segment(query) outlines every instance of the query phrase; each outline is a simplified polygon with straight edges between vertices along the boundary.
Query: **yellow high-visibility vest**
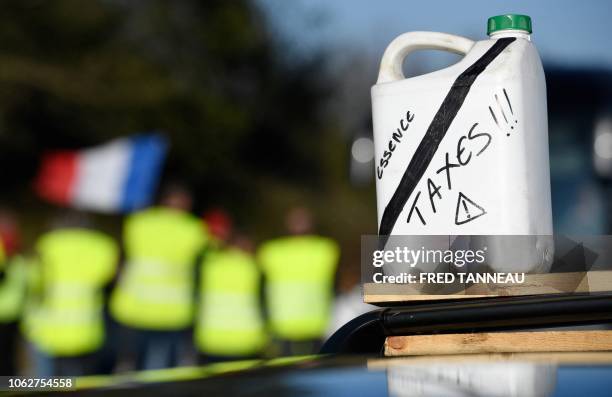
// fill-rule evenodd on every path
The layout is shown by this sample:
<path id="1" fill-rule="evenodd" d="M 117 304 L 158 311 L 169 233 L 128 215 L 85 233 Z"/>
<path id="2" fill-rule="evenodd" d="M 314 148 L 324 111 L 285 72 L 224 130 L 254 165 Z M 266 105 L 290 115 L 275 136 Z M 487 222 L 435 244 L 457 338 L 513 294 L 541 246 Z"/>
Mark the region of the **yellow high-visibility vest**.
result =
<path id="1" fill-rule="evenodd" d="M 258 257 L 266 278 L 266 298 L 272 331 L 279 337 L 289 340 L 296 341 L 320 338 L 324 336 L 329 319 L 331 302 L 333 295 L 333 283 L 339 255 L 339 249 L 336 243 L 327 238 L 316 236 L 295 236 L 281 238 L 267 242 L 259 250 Z"/>
<path id="2" fill-rule="evenodd" d="M 238 249 L 231 248 L 213 252 L 207 255 L 201 263 L 199 305 L 194 337 L 197 348 L 201 353 L 222 356 L 249 356 L 261 353 L 267 341 L 259 300 L 261 281 L 260 273 L 253 257 L 247 253 Z"/>
<path id="3" fill-rule="evenodd" d="M 125 268 L 111 297 L 110 310 L 116 320 L 125 325 L 139 329 L 156 330 L 181 330 L 192 324 L 194 307 L 193 296 L 194 283 L 193 275 L 195 260 L 205 241 L 205 230 L 201 221 L 191 214 L 169 208 L 155 207 L 133 214 L 128 217 L 124 226 L 124 242 L 126 257 Z"/>
<path id="4" fill-rule="evenodd" d="M 26 335 L 39 349 L 53 356 L 73 356 L 89 353 L 98 349 L 103 343 L 105 335 L 104 328 L 102 287 L 113 278 L 118 257 L 118 249 L 115 243 L 109 236 L 96 231 L 75 228 L 52 231 L 42 236 L 38 241 L 36 247 L 39 260 L 40 279 L 42 286 L 40 303 L 28 309 L 28 318 L 24 323 Z"/>
<path id="5" fill-rule="evenodd" d="M 25 300 L 26 286 L 26 271 L 23 258 L 17 256 L 10 259 L 5 259 L 1 241 L 0 243 L 0 270 L 4 270 L 5 274 L 3 279 L 0 282 L 0 323 L 10 323 L 18 320 L 21 314 Z"/>

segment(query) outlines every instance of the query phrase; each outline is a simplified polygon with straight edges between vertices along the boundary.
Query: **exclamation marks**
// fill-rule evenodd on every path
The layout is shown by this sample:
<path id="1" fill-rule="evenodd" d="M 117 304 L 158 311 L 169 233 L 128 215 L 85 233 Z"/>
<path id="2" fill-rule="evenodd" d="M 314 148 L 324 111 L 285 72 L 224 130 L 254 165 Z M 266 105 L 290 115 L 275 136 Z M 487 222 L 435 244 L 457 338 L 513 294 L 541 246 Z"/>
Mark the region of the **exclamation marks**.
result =
<path id="1" fill-rule="evenodd" d="M 514 124 L 517 124 L 518 122 L 518 121 L 514 116 L 512 105 L 506 90 L 503 87 L 503 93 L 505 97 L 509 109 L 511 113 L 511 115 L 514 120 Z M 511 125 L 511 130 L 514 130 L 514 125 Z M 507 134 L 508 137 L 511 134 Z"/>
<path id="2" fill-rule="evenodd" d="M 468 209 L 466 201 L 465 200 L 463 201 L 462 202 L 465 212 L 467 219 L 471 219 L 471 216 Z"/>
<path id="3" fill-rule="evenodd" d="M 494 94 L 495 101 L 497 106 L 496 107 L 497 111 L 501 114 L 504 123 L 500 124 L 501 119 L 498 118 L 496 113 L 493 108 L 489 105 L 489 111 L 493 120 L 500 130 L 506 131 L 506 136 L 510 136 L 510 132 L 515 129 L 514 128 L 518 121 L 515 117 L 512 105 L 507 92 L 505 88 L 502 89 L 509 113 L 510 119 L 509 118 L 497 94 Z"/>

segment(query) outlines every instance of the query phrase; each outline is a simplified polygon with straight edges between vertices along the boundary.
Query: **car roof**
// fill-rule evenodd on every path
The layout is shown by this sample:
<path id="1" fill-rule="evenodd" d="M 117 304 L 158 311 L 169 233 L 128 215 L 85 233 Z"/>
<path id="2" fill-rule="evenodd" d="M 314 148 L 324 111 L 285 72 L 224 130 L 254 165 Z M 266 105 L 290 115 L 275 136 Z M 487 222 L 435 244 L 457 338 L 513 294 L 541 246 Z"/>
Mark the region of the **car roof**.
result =
<path id="1" fill-rule="evenodd" d="M 186 367 L 163 370 L 136 372 L 123 375 L 78 378 L 76 393 L 85 396 L 195 396 L 212 395 L 235 396 L 389 396 L 417 395 L 428 396 L 448 395 L 452 396 L 477 395 L 516 396 L 539 395 L 551 396 L 584 395 L 596 396 L 607 395 L 612 385 L 612 353 L 490 354 L 388 358 L 373 356 L 313 356 L 266 360 L 256 360 L 216 364 L 200 367 Z"/>

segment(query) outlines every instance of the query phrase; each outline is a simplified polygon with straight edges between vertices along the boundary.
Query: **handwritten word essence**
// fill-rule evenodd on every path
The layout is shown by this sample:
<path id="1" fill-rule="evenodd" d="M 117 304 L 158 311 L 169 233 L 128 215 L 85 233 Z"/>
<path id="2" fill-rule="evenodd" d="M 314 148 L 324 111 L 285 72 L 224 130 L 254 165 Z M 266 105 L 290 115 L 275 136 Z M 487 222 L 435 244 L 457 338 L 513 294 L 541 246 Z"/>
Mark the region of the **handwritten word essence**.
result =
<path id="1" fill-rule="evenodd" d="M 388 143 L 382 157 L 381 158 L 377 167 L 376 171 L 378 179 L 382 179 L 384 170 L 388 165 L 398 144 L 399 144 L 404 136 L 404 132 L 408 130 L 410 124 L 414 118 L 414 114 L 407 110 L 405 117 L 399 121 L 399 126 L 393 133 L 391 139 L 389 139 Z"/>

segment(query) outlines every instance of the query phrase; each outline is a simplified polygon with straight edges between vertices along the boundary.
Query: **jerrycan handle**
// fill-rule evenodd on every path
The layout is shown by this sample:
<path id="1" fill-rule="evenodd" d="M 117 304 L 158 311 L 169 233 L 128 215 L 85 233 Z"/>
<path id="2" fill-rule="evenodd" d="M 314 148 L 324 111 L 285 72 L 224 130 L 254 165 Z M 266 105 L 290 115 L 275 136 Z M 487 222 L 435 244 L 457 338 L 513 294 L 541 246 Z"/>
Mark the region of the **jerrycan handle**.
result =
<path id="1" fill-rule="evenodd" d="M 401 35 L 394 39 L 386 49 L 382 59 L 377 83 L 386 83 L 404 79 L 405 77 L 402 70 L 403 62 L 407 55 L 412 52 L 418 50 L 427 49 L 442 50 L 464 55 L 474 46 L 474 41 L 461 36 L 437 32 L 409 32 Z"/>

